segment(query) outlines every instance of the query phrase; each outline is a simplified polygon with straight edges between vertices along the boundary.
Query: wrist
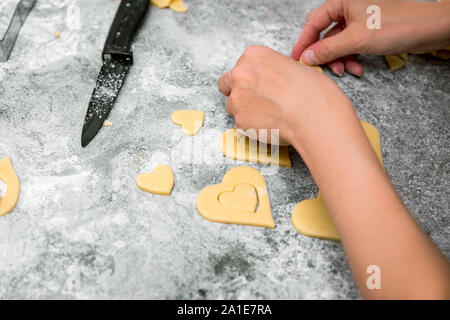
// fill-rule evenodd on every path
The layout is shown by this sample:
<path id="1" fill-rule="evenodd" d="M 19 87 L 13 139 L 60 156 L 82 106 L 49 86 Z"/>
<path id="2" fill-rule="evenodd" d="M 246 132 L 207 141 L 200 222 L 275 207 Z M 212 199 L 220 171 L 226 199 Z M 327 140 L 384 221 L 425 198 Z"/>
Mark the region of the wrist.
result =
<path id="1" fill-rule="evenodd" d="M 340 132 L 344 129 L 348 128 L 355 124 L 359 127 L 359 120 L 350 101 L 339 88 L 336 86 L 323 91 L 322 95 L 325 99 L 321 100 L 298 113 L 296 117 L 292 117 L 290 139 L 291 144 L 303 158 L 308 165 L 313 165 L 316 154 L 321 153 L 317 156 L 323 156 L 331 150 L 329 145 L 335 139 L 344 139 L 344 135 Z M 311 158 L 311 162 L 307 160 Z"/>
<path id="2" fill-rule="evenodd" d="M 410 12 L 409 17 L 403 24 L 403 28 L 402 29 L 409 33 L 406 38 L 412 39 L 410 48 L 404 52 L 407 53 L 425 53 L 434 49 L 440 49 L 450 44 L 450 1 L 437 1 L 433 2 L 416 2 L 409 12 Z M 405 6 L 404 9 L 407 13 L 409 9 Z"/>
<path id="3" fill-rule="evenodd" d="M 309 169 L 316 183 L 325 195 L 330 192 L 335 194 L 343 186 L 342 183 L 357 184 L 359 180 L 370 172 L 374 172 L 381 175 L 385 174 L 368 140 L 357 116 L 349 102 L 347 103 L 338 105 L 330 109 L 327 115 L 309 126 L 309 131 L 305 130 L 299 131 L 294 141 L 293 145 L 300 154 L 305 163 Z"/>

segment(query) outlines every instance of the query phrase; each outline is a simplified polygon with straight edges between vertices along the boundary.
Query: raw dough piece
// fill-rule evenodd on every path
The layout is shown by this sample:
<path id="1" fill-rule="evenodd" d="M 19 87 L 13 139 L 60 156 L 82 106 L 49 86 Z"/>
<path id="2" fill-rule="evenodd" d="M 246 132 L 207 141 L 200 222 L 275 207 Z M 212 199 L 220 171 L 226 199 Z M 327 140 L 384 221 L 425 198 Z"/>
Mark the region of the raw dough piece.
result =
<path id="1" fill-rule="evenodd" d="M 274 228 L 274 221 L 272 216 L 267 188 L 264 178 L 257 169 L 249 167 L 235 167 L 226 173 L 221 183 L 204 188 L 199 194 L 196 206 L 199 213 L 203 218 L 214 222 L 257 226 L 269 228 Z"/>
<path id="2" fill-rule="evenodd" d="M 323 72 L 323 71 L 321 67 L 317 65 L 318 66 L 310 66 L 317 70 L 321 72 L 322 74 Z M 305 65 L 301 59 L 298 61 L 303 65 Z"/>
<path id="3" fill-rule="evenodd" d="M 225 206 L 236 210 L 252 212 L 256 212 L 257 202 L 257 194 L 255 189 L 252 185 L 244 183 L 246 184 L 239 184 L 235 186 L 234 190 L 230 192 L 226 191 L 219 195 L 219 202 Z"/>
<path id="4" fill-rule="evenodd" d="M 151 0 L 151 3 L 155 5 L 159 8 L 161 9 L 169 7 L 174 11 L 179 13 L 183 13 L 187 11 L 187 8 L 184 4 L 183 0 Z"/>
<path id="5" fill-rule="evenodd" d="M 158 165 L 152 172 L 139 175 L 136 180 L 136 183 L 139 188 L 147 192 L 155 194 L 164 195 L 170 195 L 174 184 L 174 177 L 173 172 L 170 166 L 166 165 Z"/>
<path id="6" fill-rule="evenodd" d="M 390 55 L 385 55 L 385 59 L 388 64 L 390 69 L 393 71 L 400 69 L 404 67 L 406 63 L 408 55 L 406 54 L 388 54 Z"/>
<path id="7" fill-rule="evenodd" d="M 291 167 L 291 161 L 289 157 L 289 151 L 288 147 L 284 146 L 267 145 L 254 140 L 251 140 L 240 133 L 235 129 L 229 129 L 222 134 L 219 145 L 220 149 L 225 156 L 235 160 L 276 165 L 287 167 Z M 267 152 L 261 151 L 260 154 L 259 149 L 264 150 L 264 146 Z"/>
<path id="8" fill-rule="evenodd" d="M 330 215 L 320 192 L 319 191 L 317 198 L 305 200 L 297 204 L 292 212 L 291 219 L 293 225 L 297 231 L 307 236 L 338 241 L 340 240 L 339 235 Z M 377 130 L 374 126 L 367 122 L 361 121 L 361 124 L 371 145 L 375 152 L 377 157 L 383 167 L 383 165 L 380 138 Z"/>
<path id="9" fill-rule="evenodd" d="M 6 193 L 4 197 L 0 198 L 0 217 L 5 215 L 11 212 L 15 207 L 18 201 L 20 192 L 20 185 L 19 180 L 9 157 L 4 157 L 0 162 L 0 179 L 5 183 L 7 188 Z"/>
<path id="10" fill-rule="evenodd" d="M 151 3 L 155 5 L 156 6 L 161 9 L 169 7 L 171 0 L 151 0 Z"/>
<path id="11" fill-rule="evenodd" d="M 184 4 L 183 0 L 173 0 L 170 4 L 170 9 L 171 9 L 176 12 L 181 13 L 183 13 L 187 11 L 187 7 Z"/>
<path id="12" fill-rule="evenodd" d="M 305 200 L 296 205 L 291 216 L 292 223 L 297 231 L 307 236 L 337 241 L 341 240 L 323 199 L 318 197 L 319 198 Z"/>
<path id="13" fill-rule="evenodd" d="M 447 47 L 442 49 L 440 49 L 431 51 L 430 54 L 431 54 L 436 57 L 446 60 L 450 59 L 450 46 Z"/>
<path id="14" fill-rule="evenodd" d="M 204 120 L 204 112 L 195 110 L 182 110 L 174 112 L 171 116 L 171 119 L 174 124 L 182 126 L 182 131 L 187 135 L 191 136 L 195 135 L 199 131 L 203 124 Z"/>

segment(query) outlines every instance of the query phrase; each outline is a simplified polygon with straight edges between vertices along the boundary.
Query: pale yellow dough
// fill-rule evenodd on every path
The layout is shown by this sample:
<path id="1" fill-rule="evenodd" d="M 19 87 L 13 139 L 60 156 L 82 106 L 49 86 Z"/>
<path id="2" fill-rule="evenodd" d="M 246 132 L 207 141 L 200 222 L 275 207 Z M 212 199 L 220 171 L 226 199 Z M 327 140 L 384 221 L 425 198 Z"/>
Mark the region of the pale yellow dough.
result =
<path id="1" fill-rule="evenodd" d="M 204 119 L 204 112 L 195 110 L 180 110 L 172 113 L 171 118 L 172 122 L 177 125 L 180 125 L 184 134 L 191 136 L 195 135 L 200 129 L 203 125 Z"/>
<path id="2" fill-rule="evenodd" d="M 236 185 L 232 192 L 224 191 L 219 196 L 219 202 L 223 205 L 229 208 L 242 211 L 255 212 L 256 210 L 258 200 L 256 190 L 252 185 L 244 183 Z"/>
<path id="3" fill-rule="evenodd" d="M 323 72 L 323 71 L 321 67 L 317 65 L 318 66 L 310 66 L 313 68 L 321 72 L 322 74 Z M 299 62 L 304 65 L 305 65 L 301 59 L 300 58 Z"/>
<path id="4" fill-rule="evenodd" d="M 287 167 L 291 167 L 291 161 L 289 157 L 289 149 L 285 146 L 273 146 L 264 144 L 257 141 L 251 140 L 237 131 L 235 127 L 234 129 L 229 129 L 222 134 L 219 145 L 221 151 L 225 156 L 235 160 L 276 165 Z"/>
<path id="5" fill-rule="evenodd" d="M 171 0 L 151 0 L 151 3 L 161 9 L 169 7 Z"/>
<path id="6" fill-rule="evenodd" d="M 274 228 L 274 221 L 272 216 L 269 197 L 265 180 L 259 171 L 250 167 L 235 167 L 226 173 L 221 183 L 216 185 L 212 185 L 205 188 L 199 193 L 196 206 L 199 213 L 202 217 L 213 222 L 248 225 L 270 228 Z"/>
<path id="7" fill-rule="evenodd" d="M 338 241 L 340 240 L 338 232 L 330 215 L 320 192 L 319 191 L 317 198 L 305 200 L 296 205 L 291 216 L 291 220 L 294 227 L 297 231 L 307 236 Z M 368 122 L 361 121 L 361 124 L 371 145 L 375 152 L 377 157 L 383 167 L 383 162 L 381 148 L 381 144 L 379 134 L 376 128 Z"/>
<path id="8" fill-rule="evenodd" d="M 187 7 L 184 4 L 183 0 L 151 0 L 151 3 L 161 9 L 169 7 L 174 11 L 179 13 L 183 13 L 187 11 Z"/>
<path id="9" fill-rule="evenodd" d="M 148 173 L 144 173 L 138 176 L 136 180 L 136 183 L 139 188 L 147 192 L 155 194 L 164 195 L 170 195 L 174 185 L 174 177 L 173 172 L 170 166 L 166 165 L 158 165 L 152 172 Z"/>
<path id="10" fill-rule="evenodd" d="M 14 209 L 17 204 L 19 198 L 20 192 L 20 183 L 17 175 L 14 169 L 11 161 L 9 157 L 4 157 L 0 162 L 0 179 L 5 183 L 7 188 L 6 193 L 4 197 L 0 198 L 0 217 L 5 215 L 9 213 Z"/>
<path id="11" fill-rule="evenodd" d="M 385 59 L 390 69 L 393 71 L 403 68 L 405 66 L 408 56 L 407 54 L 388 54 L 390 55 L 385 55 Z"/>
<path id="12" fill-rule="evenodd" d="M 170 4 L 170 9 L 171 9 L 176 12 L 181 13 L 183 13 L 187 11 L 187 8 L 184 3 L 183 0 L 173 0 Z"/>
<path id="13" fill-rule="evenodd" d="M 444 47 L 446 48 L 431 51 L 430 54 L 431 54 L 436 57 L 446 60 L 450 59 L 450 46 Z"/>

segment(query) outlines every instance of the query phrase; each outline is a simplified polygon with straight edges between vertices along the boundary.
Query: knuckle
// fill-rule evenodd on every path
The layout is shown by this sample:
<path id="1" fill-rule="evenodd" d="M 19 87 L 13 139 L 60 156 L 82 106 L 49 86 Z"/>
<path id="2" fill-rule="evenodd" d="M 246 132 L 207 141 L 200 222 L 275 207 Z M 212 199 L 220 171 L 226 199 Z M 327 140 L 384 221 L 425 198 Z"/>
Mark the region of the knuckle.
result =
<path id="1" fill-rule="evenodd" d="M 305 21 L 306 24 L 310 22 L 312 18 L 313 18 L 317 8 L 315 9 L 314 10 L 309 12 L 306 16 Z"/>
<path id="2" fill-rule="evenodd" d="M 229 97 L 229 101 L 234 110 L 236 110 L 240 103 L 240 101 L 242 98 L 243 93 L 241 92 L 243 91 L 238 88 L 237 88 L 233 90 L 232 91 Z"/>
<path id="3" fill-rule="evenodd" d="M 244 51 L 244 56 L 246 56 L 248 58 L 252 58 L 260 56 L 260 55 L 268 50 L 268 48 L 262 45 L 253 45 L 249 47 Z"/>
<path id="4" fill-rule="evenodd" d="M 228 104 L 231 110 L 235 111 L 237 107 L 237 100 L 236 95 L 234 91 L 235 90 L 233 90 L 230 95 L 228 99 Z"/>
<path id="5" fill-rule="evenodd" d="M 331 50 L 329 45 L 329 41 L 324 40 L 321 44 L 321 50 L 319 51 L 320 57 L 317 58 L 321 58 L 323 60 L 328 61 L 330 58 L 331 54 Z"/>
<path id="6" fill-rule="evenodd" d="M 246 72 L 245 69 L 244 69 L 240 67 L 235 67 L 231 72 L 231 76 L 230 74 L 232 84 L 235 85 L 241 82 L 245 76 Z"/>
<path id="7" fill-rule="evenodd" d="M 245 131 L 242 115 L 238 113 L 234 115 L 235 125 L 237 128 L 244 129 Z"/>

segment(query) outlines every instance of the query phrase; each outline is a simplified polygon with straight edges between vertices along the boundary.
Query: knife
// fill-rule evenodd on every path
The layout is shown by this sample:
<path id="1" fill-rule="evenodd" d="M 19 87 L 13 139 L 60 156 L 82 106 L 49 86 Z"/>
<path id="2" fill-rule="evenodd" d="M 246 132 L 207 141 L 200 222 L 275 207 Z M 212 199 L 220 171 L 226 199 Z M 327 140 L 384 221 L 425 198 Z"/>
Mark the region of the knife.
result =
<path id="1" fill-rule="evenodd" d="M 150 0 L 122 0 L 120 4 L 109 32 L 102 55 L 103 64 L 97 78 L 96 86 L 93 91 L 84 122 L 81 140 L 82 147 L 86 147 L 98 133 L 113 107 L 128 72 L 133 62 L 133 55 L 131 49 L 131 45 L 136 32 L 149 7 Z"/>

